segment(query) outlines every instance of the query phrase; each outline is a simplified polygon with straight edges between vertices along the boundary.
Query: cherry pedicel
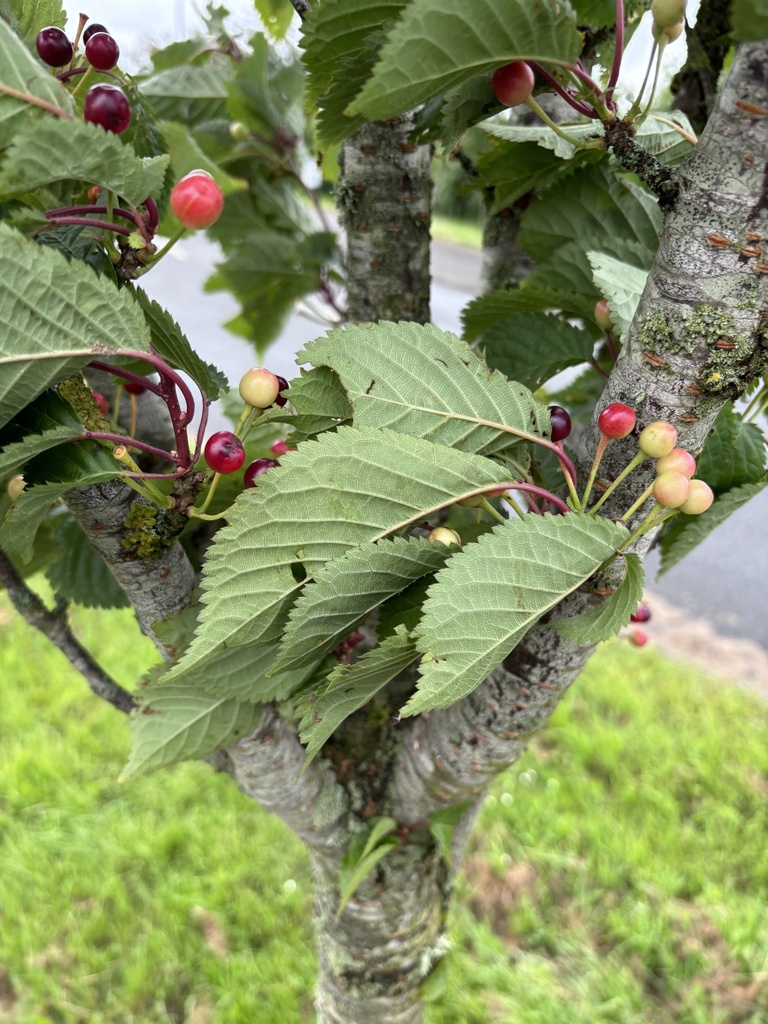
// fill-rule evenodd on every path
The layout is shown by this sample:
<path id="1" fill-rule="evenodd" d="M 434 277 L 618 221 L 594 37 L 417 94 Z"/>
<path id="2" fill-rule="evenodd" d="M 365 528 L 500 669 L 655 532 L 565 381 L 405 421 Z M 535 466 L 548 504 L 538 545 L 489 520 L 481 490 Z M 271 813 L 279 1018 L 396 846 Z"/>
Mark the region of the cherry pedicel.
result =
<path id="1" fill-rule="evenodd" d="M 548 407 L 551 420 L 551 441 L 558 442 L 567 438 L 571 434 L 572 425 L 570 416 L 564 408 L 554 405 Z"/>
<path id="2" fill-rule="evenodd" d="M 90 88 L 85 99 L 83 109 L 84 121 L 98 125 L 107 131 L 116 134 L 122 134 L 130 126 L 131 120 L 130 106 L 127 98 L 121 89 L 117 86 L 109 84 L 97 84 Z"/>
<path id="3" fill-rule="evenodd" d="M 246 469 L 244 473 L 244 486 L 248 488 L 256 487 L 257 478 L 265 474 L 269 469 L 277 467 L 278 463 L 275 460 L 267 458 L 260 458 L 251 463 Z"/>
<path id="4" fill-rule="evenodd" d="M 217 221 L 223 209 L 224 199 L 221 189 L 212 176 L 203 170 L 194 170 L 179 181 L 172 190 L 170 200 L 172 211 L 184 228 L 195 230 L 207 228 Z"/>
<path id="5" fill-rule="evenodd" d="M 108 29 L 103 25 L 99 23 L 93 23 L 87 27 L 83 33 L 82 40 L 84 45 L 87 44 L 91 36 L 97 33 L 108 33 Z"/>
<path id="6" fill-rule="evenodd" d="M 633 429 L 636 422 L 636 414 L 631 408 L 620 403 L 612 403 L 601 412 L 598 418 L 598 426 L 602 434 L 611 439 L 624 439 Z"/>
<path id="7" fill-rule="evenodd" d="M 651 610 L 647 604 L 641 603 L 637 606 L 635 613 L 631 615 L 631 621 L 634 623 L 643 623 L 649 621 L 652 616 Z"/>
<path id="8" fill-rule="evenodd" d="M 228 474 L 237 471 L 243 464 L 245 460 L 245 451 L 241 441 L 237 436 L 229 431 L 219 431 L 209 438 L 204 449 L 204 457 L 207 464 L 214 472 L 221 474 Z"/>
<path id="9" fill-rule="evenodd" d="M 73 56 L 73 48 L 72 44 L 64 32 L 59 27 L 51 26 L 40 30 L 37 36 L 35 45 L 38 55 L 43 62 L 52 67 L 61 67 L 70 62 Z"/>
<path id="10" fill-rule="evenodd" d="M 514 106 L 524 102 L 530 95 L 535 85 L 535 76 L 531 67 L 525 61 L 517 61 L 499 68 L 494 72 L 492 80 L 492 89 L 499 102 L 507 106 Z"/>
<path id="11" fill-rule="evenodd" d="M 94 68 L 101 71 L 109 71 L 117 65 L 120 53 L 118 45 L 114 38 L 106 32 L 102 31 L 91 35 L 85 46 L 85 57 Z"/>

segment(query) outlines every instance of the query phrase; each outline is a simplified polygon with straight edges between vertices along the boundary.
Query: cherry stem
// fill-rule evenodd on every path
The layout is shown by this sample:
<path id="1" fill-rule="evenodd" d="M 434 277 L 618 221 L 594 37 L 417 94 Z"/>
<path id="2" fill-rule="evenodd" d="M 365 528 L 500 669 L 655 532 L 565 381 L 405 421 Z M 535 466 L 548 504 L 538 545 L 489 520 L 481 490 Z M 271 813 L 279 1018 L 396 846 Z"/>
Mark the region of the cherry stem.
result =
<path id="1" fill-rule="evenodd" d="M 544 498 L 556 507 L 564 514 L 571 512 L 571 508 L 561 499 L 548 490 L 537 485 L 528 483 L 524 481 L 516 481 L 512 486 L 517 490 L 539 496 Z"/>
<path id="2" fill-rule="evenodd" d="M 90 76 L 94 70 L 92 65 L 89 65 L 85 71 L 85 73 L 72 91 L 71 95 L 75 96 L 80 89 Z"/>
<path id="3" fill-rule="evenodd" d="M 667 125 L 675 130 L 688 141 L 693 145 L 697 145 L 698 141 L 697 137 L 690 133 L 679 124 L 672 120 L 656 114 L 650 114 L 651 119 L 660 123 Z"/>
<path id="4" fill-rule="evenodd" d="M 100 431 L 86 431 L 81 435 L 70 440 L 74 442 L 88 439 L 112 441 L 119 445 L 135 448 L 144 452 L 155 455 L 171 462 L 179 463 L 179 458 L 170 452 L 123 435 L 115 433 Z"/>
<path id="5" fill-rule="evenodd" d="M 76 217 L 72 216 L 58 217 L 49 217 L 47 213 L 49 226 L 80 225 L 94 227 L 114 232 L 126 236 L 130 236 L 133 232 L 128 228 L 117 225 L 107 221 L 96 220 L 88 217 Z M 45 225 L 36 232 L 36 234 L 48 229 Z"/>
<path id="6" fill-rule="evenodd" d="M 74 205 L 76 206 L 65 207 L 49 210 L 44 213 L 47 218 L 58 218 L 64 216 L 92 214 L 105 214 L 109 212 L 107 205 L 95 206 L 97 205 Z M 140 229 L 140 220 L 135 213 L 118 207 L 114 207 L 111 212 L 124 218 L 130 220 Z"/>
<path id="7" fill-rule="evenodd" d="M 129 393 L 130 399 L 130 420 L 129 433 L 131 437 L 135 437 L 137 432 L 138 412 L 138 396 L 133 393 Z"/>
<path id="8" fill-rule="evenodd" d="M 151 265 L 154 264 L 164 257 L 176 243 L 180 239 L 186 234 L 187 229 L 181 226 L 174 234 L 164 246 L 156 253 L 147 260 L 147 265 Z"/>
<path id="9" fill-rule="evenodd" d="M 88 20 L 88 15 L 80 12 L 79 17 L 78 25 L 73 45 L 73 55 L 70 64 L 70 70 L 77 54 L 77 50 L 83 31 Z"/>
<path id="10" fill-rule="evenodd" d="M 139 385 L 155 394 L 159 397 L 163 397 L 162 390 L 158 385 L 144 377 L 127 370 L 120 367 L 98 361 L 93 361 L 87 365 L 91 368 L 120 377 L 128 381 Z"/>
<path id="11" fill-rule="evenodd" d="M 563 130 L 550 118 L 539 104 L 529 95 L 523 102 L 557 135 L 577 148 L 586 148 L 585 142 L 569 134 Z"/>
<path id="12" fill-rule="evenodd" d="M 595 111 L 590 105 L 574 96 L 569 92 L 541 65 L 537 62 L 533 61 L 528 61 L 529 65 L 535 70 L 536 74 L 545 80 L 555 92 L 563 98 L 571 107 L 584 116 L 591 118 L 595 117 Z"/>
<path id="13" fill-rule="evenodd" d="M 595 504 L 589 511 L 589 515 L 594 515 L 615 490 L 632 471 L 644 461 L 647 457 L 644 452 L 640 451 L 622 471 L 608 487 Z"/>
<path id="14" fill-rule="evenodd" d="M 650 112 L 655 96 L 658 83 L 662 60 L 667 41 L 667 37 L 663 37 L 662 41 L 658 45 L 658 52 L 651 94 L 645 109 L 635 118 L 636 124 L 642 124 L 645 120 Z"/>
<path id="15" fill-rule="evenodd" d="M 158 209 L 152 196 L 147 196 L 144 203 L 147 213 L 147 226 L 153 235 L 157 229 L 159 221 Z"/>
<path id="16" fill-rule="evenodd" d="M 645 75 L 640 89 L 636 98 L 630 108 L 625 117 L 625 121 L 630 122 L 635 118 L 641 108 L 642 98 L 646 88 L 651 69 L 654 65 L 654 61 L 658 44 L 654 39 Z"/>
<path id="17" fill-rule="evenodd" d="M 73 115 L 49 102 L 38 98 L 28 93 L 23 92 L 6 85 L 0 84 L 0 92 L 26 102 L 40 107 L 60 117 L 73 121 L 74 119 Z"/>
<path id="18" fill-rule="evenodd" d="M 648 499 L 652 496 L 654 484 L 652 482 L 646 489 L 621 517 L 622 520 L 629 520 Z"/>
<path id="19" fill-rule="evenodd" d="M 198 462 L 202 451 L 203 441 L 208 422 L 210 401 L 205 398 L 201 389 L 202 406 L 201 417 L 195 443 L 195 452 L 192 461 L 193 465 Z"/>
<path id="20" fill-rule="evenodd" d="M 601 431 L 600 440 L 597 447 L 584 494 L 581 500 L 581 507 L 586 508 L 587 504 L 602 457 L 608 444 L 611 439 Z"/>
<path id="21" fill-rule="evenodd" d="M 195 517 L 201 516 L 209 506 L 214 495 L 222 475 L 221 473 L 215 472 L 209 487 L 208 492 L 202 505 L 198 508 L 193 506 L 189 511 L 189 515 Z"/>
<path id="22" fill-rule="evenodd" d="M 507 491 L 504 496 L 504 500 L 520 518 L 524 518 L 525 512 Z M 534 507 L 534 503 L 530 502 L 531 506 Z M 539 511 L 537 507 L 536 509 L 537 513 Z"/>
<path id="23" fill-rule="evenodd" d="M 606 379 L 608 379 L 609 375 L 598 362 L 594 357 L 590 357 L 590 365 L 600 374 Z"/>
<path id="24" fill-rule="evenodd" d="M 621 546 L 619 550 L 621 553 L 633 542 L 651 529 L 659 526 L 677 514 L 679 510 L 676 508 L 668 509 L 656 503 L 645 519 L 641 524 L 627 539 Z"/>
<path id="25" fill-rule="evenodd" d="M 487 498 L 483 498 L 480 507 L 498 521 L 506 525 L 508 520 L 497 511 L 490 503 Z"/>
<path id="26" fill-rule="evenodd" d="M 64 82 L 73 77 L 79 75 L 84 75 L 91 69 L 90 66 L 78 66 L 80 67 L 70 68 L 63 72 L 58 73 L 56 77 L 59 81 Z M 98 73 L 111 78 L 123 85 L 125 84 L 124 79 L 110 71 L 101 71 Z"/>
<path id="27" fill-rule="evenodd" d="M 134 474 L 141 474 L 140 468 L 135 462 L 128 451 L 125 445 L 119 445 L 114 448 L 112 453 L 114 457 L 131 471 L 131 479 L 135 478 Z M 160 503 L 164 507 L 169 508 L 174 507 L 175 502 L 172 498 L 164 494 L 150 482 L 143 485 L 153 501 Z"/>
<path id="28" fill-rule="evenodd" d="M 616 111 L 616 106 L 613 100 L 613 92 L 618 80 L 622 64 L 624 40 L 624 5 L 623 0 L 616 0 L 615 9 L 615 49 L 612 67 L 605 95 L 605 101 L 612 110 Z"/>

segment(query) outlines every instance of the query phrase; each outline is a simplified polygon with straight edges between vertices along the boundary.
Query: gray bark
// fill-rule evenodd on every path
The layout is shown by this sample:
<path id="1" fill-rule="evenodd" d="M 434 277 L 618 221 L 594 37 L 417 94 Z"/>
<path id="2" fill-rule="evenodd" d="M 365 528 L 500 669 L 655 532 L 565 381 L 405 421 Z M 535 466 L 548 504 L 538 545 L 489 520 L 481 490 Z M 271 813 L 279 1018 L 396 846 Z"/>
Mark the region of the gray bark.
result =
<path id="1" fill-rule="evenodd" d="M 337 199 L 341 221 L 347 235 L 348 316 L 351 321 L 429 321 L 430 273 L 429 253 L 431 196 L 430 147 L 411 143 L 408 138 L 413 126 L 411 117 L 405 116 L 389 122 L 368 122 L 343 144 L 340 157 L 341 176 Z"/>

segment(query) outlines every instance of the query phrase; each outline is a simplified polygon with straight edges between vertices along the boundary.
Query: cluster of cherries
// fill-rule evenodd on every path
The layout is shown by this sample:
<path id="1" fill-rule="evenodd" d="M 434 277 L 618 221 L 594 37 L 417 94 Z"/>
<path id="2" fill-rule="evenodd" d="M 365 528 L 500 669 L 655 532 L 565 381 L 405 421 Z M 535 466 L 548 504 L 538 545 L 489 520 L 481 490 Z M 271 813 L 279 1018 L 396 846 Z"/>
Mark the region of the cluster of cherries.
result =
<path id="1" fill-rule="evenodd" d="M 110 75 L 118 63 L 120 52 L 117 42 L 103 25 L 94 22 L 83 31 L 84 18 L 82 17 L 74 45 L 62 29 L 55 26 L 44 27 L 36 37 L 36 50 L 41 60 L 49 66 L 58 69 L 70 66 L 57 74 L 60 81 L 67 81 L 79 75 L 88 76 L 93 70 Z M 121 135 L 131 124 L 131 110 L 127 97 L 119 85 L 100 83 L 91 86 L 85 97 L 83 107 L 83 118 L 87 122 L 99 125 L 107 131 Z M 84 63 L 74 67 L 75 54 L 81 31 L 84 48 Z"/>
<path id="2" fill-rule="evenodd" d="M 264 368 L 252 368 L 243 375 L 239 385 L 240 396 L 250 410 L 264 410 L 274 405 L 283 407 L 287 400 L 282 394 L 288 387 L 288 381 Z M 206 464 L 217 474 L 224 475 L 236 472 L 243 466 L 246 456 L 244 445 L 237 433 L 224 430 L 213 434 L 205 445 L 203 453 Z M 259 477 L 279 464 L 275 459 L 259 458 L 248 465 L 244 473 L 244 487 L 249 488 L 256 486 Z M 270 446 L 273 454 L 280 456 L 291 450 L 283 439 Z"/>

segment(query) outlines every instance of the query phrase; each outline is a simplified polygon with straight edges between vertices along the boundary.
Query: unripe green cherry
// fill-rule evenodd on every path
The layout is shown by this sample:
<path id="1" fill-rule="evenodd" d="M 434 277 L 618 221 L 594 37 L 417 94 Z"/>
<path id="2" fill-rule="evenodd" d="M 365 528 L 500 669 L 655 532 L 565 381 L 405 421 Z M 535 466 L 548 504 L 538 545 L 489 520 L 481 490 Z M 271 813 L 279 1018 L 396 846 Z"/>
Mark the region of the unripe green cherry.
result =
<path id="1" fill-rule="evenodd" d="M 657 476 L 653 486 L 653 498 L 661 505 L 667 508 L 678 508 L 685 502 L 689 495 L 690 481 L 684 474 L 670 470 Z"/>
<path id="2" fill-rule="evenodd" d="M 594 318 L 597 325 L 602 331 L 610 331 L 613 326 L 610 309 L 608 303 L 605 299 L 601 299 L 596 304 L 594 310 Z"/>
<path id="3" fill-rule="evenodd" d="M 428 534 L 427 539 L 431 544 L 440 543 L 446 546 L 456 545 L 461 546 L 462 542 L 459 534 L 454 530 L 444 527 L 436 527 Z"/>
<path id="4" fill-rule="evenodd" d="M 639 447 L 648 456 L 658 459 L 668 455 L 675 447 L 678 435 L 673 425 L 665 421 L 654 421 L 646 426 L 639 435 Z"/>
<path id="5" fill-rule="evenodd" d="M 235 141 L 244 141 L 248 139 L 250 134 L 248 127 L 242 122 L 236 121 L 230 123 L 228 129 L 230 137 Z"/>
<path id="6" fill-rule="evenodd" d="M 679 448 L 674 448 L 670 453 L 657 460 L 656 467 L 656 473 L 659 475 L 667 471 L 672 470 L 681 473 L 690 479 L 694 474 L 696 470 L 696 460 L 692 455 L 683 449 Z"/>
<path id="7" fill-rule="evenodd" d="M 257 409 L 266 409 L 273 405 L 280 391 L 280 383 L 278 377 L 270 371 L 264 368 L 252 368 L 245 373 L 241 379 L 239 386 L 239 393 L 245 403 Z"/>
<path id="8" fill-rule="evenodd" d="M 657 44 L 673 42 L 677 40 L 682 33 L 685 27 L 685 19 L 683 18 L 676 24 L 672 26 L 664 28 L 659 27 L 655 21 L 652 26 L 652 34 Z"/>
<path id="9" fill-rule="evenodd" d="M 14 475 L 7 483 L 7 492 L 11 500 L 14 501 L 21 495 L 25 488 L 25 481 L 23 475 Z"/>
<path id="10" fill-rule="evenodd" d="M 705 511 L 711 506 L 714 499 L 714 495 L 712 489 L 704 481 L 693 479 L 689 481 L 689 491 L 688 496 L 681 506 L 679 506 L 679 510 L 690 515 L 695 515 L 700 514 Z"/>
<path id="11" fill-rule="evenodd" d="M 660 29 L 665 29 L 676 25 L 680 20 L 684 18 L 687 0 L 652 0 L 651 7 L 651 12 L 653 16 L 653 20 Z"/>

